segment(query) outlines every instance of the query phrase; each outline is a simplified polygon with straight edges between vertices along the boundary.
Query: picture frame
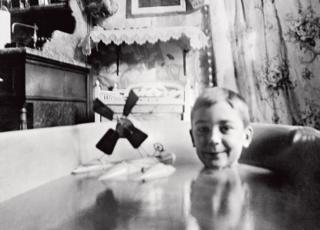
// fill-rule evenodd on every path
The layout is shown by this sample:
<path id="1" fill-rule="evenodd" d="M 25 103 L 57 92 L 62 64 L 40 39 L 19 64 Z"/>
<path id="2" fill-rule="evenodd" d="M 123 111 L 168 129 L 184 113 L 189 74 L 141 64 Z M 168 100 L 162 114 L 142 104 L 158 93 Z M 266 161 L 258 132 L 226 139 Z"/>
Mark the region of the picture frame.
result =
<path id="1" fill-rule="evenodd" d="M 134 16 L 138 15 L 142 16 L 144 15 L 165 14 L 181 12 L 185 12 L 186 10 L 186 0 L 130 0 L 131 2 L 131 15 Z"/>

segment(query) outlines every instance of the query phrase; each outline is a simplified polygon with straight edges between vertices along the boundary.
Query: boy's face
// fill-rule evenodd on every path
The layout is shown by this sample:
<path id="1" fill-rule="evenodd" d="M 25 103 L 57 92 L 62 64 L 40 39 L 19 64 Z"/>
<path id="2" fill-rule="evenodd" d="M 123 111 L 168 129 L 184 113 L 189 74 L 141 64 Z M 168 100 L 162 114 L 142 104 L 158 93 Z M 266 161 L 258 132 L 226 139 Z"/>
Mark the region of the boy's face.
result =
<path id="1" fill-rule="evenodd" d="M 240 156 L 243 147 L 248 147 L 251 141 L 252 133 L 251 127 L 245 127 L 239 112 L 231 107 L 227 102 L 221 101 L 208 108 L 200 108 L 194 111 L 192 122 L 191 136 L 198 156 L 203 163 L 208 168 L 216 168 L 218 169 L 228 167 L 237 162 Z"/>

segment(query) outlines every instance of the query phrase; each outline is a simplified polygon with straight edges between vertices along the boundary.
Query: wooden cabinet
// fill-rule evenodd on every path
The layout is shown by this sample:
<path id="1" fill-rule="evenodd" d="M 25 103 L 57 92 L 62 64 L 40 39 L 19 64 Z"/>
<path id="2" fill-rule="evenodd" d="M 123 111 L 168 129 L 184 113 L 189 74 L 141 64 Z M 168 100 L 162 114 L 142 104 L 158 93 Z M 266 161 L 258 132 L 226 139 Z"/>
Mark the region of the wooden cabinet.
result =
<path id="1" fill-rule="evenodd" d="M 92 104 L 92 86 L 89 71 L 89 67 L 82 64 L 69 63 L 45 57 L 38 51 L 27 48 L 7 48 L 0 51 L 0 89 L 0 131 L 14 130 L 19 129 L 21 123 L 20 118 L 22 109 L 26 108 L 27 128 L 36 128 L 54 126 L 69 125 L 86 122 L 93 121 Z"/>

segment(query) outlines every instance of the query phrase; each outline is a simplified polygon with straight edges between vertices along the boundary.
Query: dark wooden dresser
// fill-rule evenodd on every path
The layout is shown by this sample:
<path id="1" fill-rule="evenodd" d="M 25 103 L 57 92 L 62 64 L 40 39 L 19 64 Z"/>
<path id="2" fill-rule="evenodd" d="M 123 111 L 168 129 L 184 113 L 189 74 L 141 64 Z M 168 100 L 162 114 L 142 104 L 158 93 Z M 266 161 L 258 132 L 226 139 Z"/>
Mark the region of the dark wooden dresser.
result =
<path id="1" fill-rule="evenodd" d="M 92 98 L 92 83 L 89 72 L 90 68 L 84 64 L 68 62 L 47 57 L 42 55 L 40 51 L 27 48 L 6 48 L 0 50 L 0 131 L 5 131 L 21 129 L 22 126 L 29 128 L 35 128 L 55 126 L 71 125 L 79 123 L 88 122 L 93 120 L 93 114 L 91 110 Z M 25 122 L 21 122 L 25 119 Z"/>

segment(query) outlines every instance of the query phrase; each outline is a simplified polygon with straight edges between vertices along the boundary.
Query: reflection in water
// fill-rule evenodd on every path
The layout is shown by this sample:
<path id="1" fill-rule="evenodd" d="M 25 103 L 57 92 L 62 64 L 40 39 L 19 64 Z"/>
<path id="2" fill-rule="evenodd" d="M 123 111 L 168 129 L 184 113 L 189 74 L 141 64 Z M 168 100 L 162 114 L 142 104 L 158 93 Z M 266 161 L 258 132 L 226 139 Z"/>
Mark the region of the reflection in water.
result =
<path id="1" fill-rule="evenodd" d="M 106 183 L 106 189 L 96 197 L 94 204 L 90 208 L 83 211 L 71 224 L 68 229 L 86 230 L 93 229 L 95 230 L 130 229 L 148 230 L 153 229 L 173 229 L 175 230 L 184 229 L 184 221 L 181 220 L 182 212 L 176 211 L 181 209 L 180 193 L 175 193 L 176 189 L 168 185 L 167 179 L 144 183 L 132 182 L 110 182 Z"/>
<path id="2" fill-rule="evenodd" d="M 196 179 L 192 181 L 189 187 L 190 191 L 186 195 L 190 194 L 189 205 L 187 205 L 187 219 L 188 229 L 197 230 L 217 229 L 222 230 L 239 229 L 243 230 L 260 229 L 289 229 L 293 230 L 308 229 L 320 229 L 320 204 L 319 200 L 320 192 L 320 184 L 315 180 L 305 178 L 304 182 L 300 181 L 293 183 L 285 178 L 278 177 L 279 175 L 258 169 L 247 167 L 243 167 L 218 171 L 214 170 L 200 172 Z"/>
<path id="3" fill-rule="evenodd" d="M 127 186 L 123 186 L 120 182 L 117 186 L 117 189 L 114 189 L 112 185 L 104 190 L 104 191 L 97 195 L 94 205 L 90 208 L 83 211 L 69 226 L 69 229 L 75 229 L 80 230 L 85 229 L 103 230 L 110 229 L 108 230 L 117 229 L 129 229 L 130 224 L 130 220 L 141 212 L 141 200 L 136 197 L 136 191 L 138 184 L 134 185 L 135 184 L 131 185 L 131 189 L 129 191 Z"/>
<path id="4" fill-rule="evenodd" d="M 108 229 L 116 229 L 120 225 L 123 227 L 129 225 L 130 219 L 134 217 L 139 211 L 141 205 L 139 201 L 132 200 L 128 200 L 120 202 L 116 199 L 114 195 L 112 190 L 108 189 L 102 193 L 98 196 L 96 201 L 94 221 L 95 227 L 94 229 L 106 229 L 106 226 L 108 226 Z"/>
<path id="5" fill-rule="evenodd" d="M 238 173 L 237 169 L 227 169 L 223 170 L 203 170 L 194 181 L 191 182 L 190 201 L 191 201 L 190 208 L 189 229 L 199 229 L 203 230 L 208 229 L 217 229 L 221 230 L 232 229 L 253 229 L 253 224 L 249 214 L 249 193 L 247 185 L 243 184 Z"/>

